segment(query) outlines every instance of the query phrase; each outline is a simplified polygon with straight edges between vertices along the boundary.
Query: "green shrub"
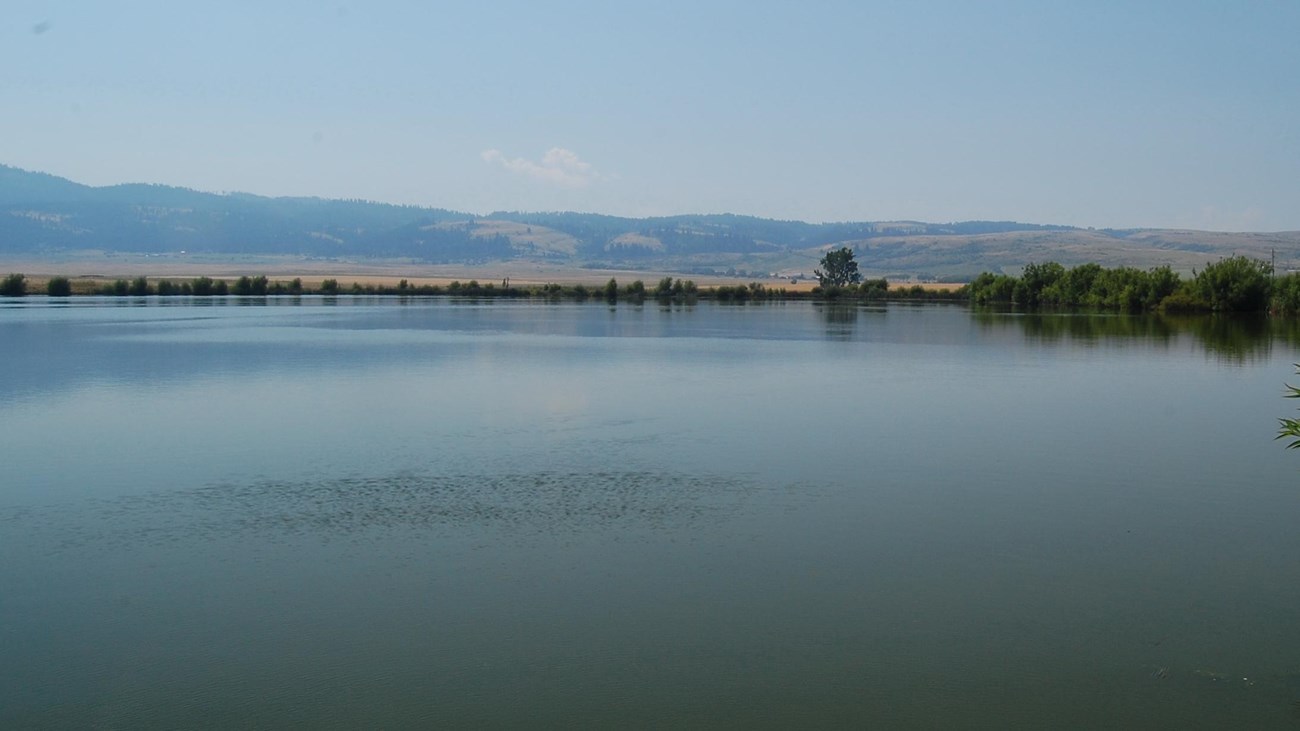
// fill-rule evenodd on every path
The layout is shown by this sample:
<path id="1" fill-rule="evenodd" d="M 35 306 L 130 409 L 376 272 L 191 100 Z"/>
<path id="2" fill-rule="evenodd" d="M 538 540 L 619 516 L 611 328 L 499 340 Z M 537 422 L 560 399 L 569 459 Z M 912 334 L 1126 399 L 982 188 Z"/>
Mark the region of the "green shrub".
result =
<path id="1" fill-rule="evenodd" d="M 1035 307 L 1042 303 L 1044 290 L 1051 288 L 1065 275 L 1064 267 L 1057 262 L 1048 262 L 1041 264 L 1029 263 L 1024 267 L 1021 275 L 1012 288 L 1012 301 L 1020 306 Z"/>
<path id="2" fill-rule="evenodd" d="M 969 286 L 971 299 L 975 304 L 980 305 L 995 303 L 1010 303 L 1018 280 L 1007 275 L 983 272 Z"/>
<path id="3" fill-rule="evenodd" d="M 1193 281 L 1196 294 L 1214 310 L 1236 312 L 1258 312 L 1267 309 L 1270 297 L 1272 268 L 1268 263 L 1243 256 L 1233 256 L 1214 263 L 1208 264 L 1205 269 L 1196 275 Z"/>
<path id="4" fill-rule="evenodd" d="M 1290 274 L 1273 280 L 1271 303 L 1269 308 L 1272 313 L 1291 315 L 1300 314 L 1300 274 Z"/>
<path id="5" fill-rule="evenodd" d="M 865 279 L 858 285 L 858 291 L 860 296 L 870 299 L 882 298 L 888 293 L 889 284 L 886 278 L 879 278 L 877 279 Z"/>
<path id="6" fill-rule="evenodd" d="M 26 295 L 26 278 L 24 274 L 18 273 L 13 273 L 8 275 L 2 280 L 0 280 L 0 296 L 19 297 Z"/>
<path id="7" fill-rule="evenodd" d="M 1207 312 L 1211 306 L 1194 293 L 1191 286 L 1183 287 L 1164 298 L 1159 304 L 1158 309 L 1163 312 L 1174 313 Z"/>
<path id="8" fill-rule="evenodd" d="M 55 276 L 50 279 L 47 283 L 47 295 L 51 297 L 69 297 L 71 294 L 71 282 L 67 277 Z"/>
<path id="9" fill-rule="evenodd" d="M 1146 299 L 1147 306 L 1154 307 L 1176 291 L 1182 284 L 1181 278 L 1168 265 L 1150 269 L 1148 288 Z"/>

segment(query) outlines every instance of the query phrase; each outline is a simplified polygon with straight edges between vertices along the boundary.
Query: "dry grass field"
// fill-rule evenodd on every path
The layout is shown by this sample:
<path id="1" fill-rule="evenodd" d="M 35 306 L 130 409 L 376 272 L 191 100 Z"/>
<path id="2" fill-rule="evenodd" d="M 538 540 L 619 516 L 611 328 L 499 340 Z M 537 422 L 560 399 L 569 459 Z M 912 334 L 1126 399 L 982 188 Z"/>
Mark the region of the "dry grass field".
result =
<path id="1" fill-rule="evenodd" d="M 46 260 L 15 258 L 0 259 L 0 274 L 18 272 L 27 275 L 30 291 L 41 291 L 50 277 L 63 276 L 72 280 L 76 291 L 92 290 L 105 283 L 144 276 L 153 281 L 161 279 L 183 280 L 203 276 L 219 279 L 234 280 L 241 276 L 264 276 L 273 281 L 289 281 L 299 277 L 309 287 L 316 286 L 326 279 L 335 279 L 345 288 L 352 284 L 396 286 L 403 278 L 413 285 L 447 285 L 454 281 L 499 284 L 507 278 L 512 285 L 577 284 L 602 287 L 611 277 L 626 284 L 639 279 L 651 286 L 665 276 L 694 280 L 700 286 L 732 285 L 749 280 L 645 271 L 574 268 L 530 262 L 504 262 L 475 266 L 373 261 L 330 261 L 267 257 L 232 259 L 114 255 L 99 257 L 81 257 L 63 260 Z"/>
<path id="2" fill-rule="evenodd" d="M 329 261 L 274 257 L 251 257 L 236 259 L 170 256 L 112 255 L 70 258 L 65 260 L 0 259 L 0 274 L 20 272 L 27 276 L 29 292 L 42 293 L 51 276 L 69 277 L 75 293 L 89 293 L 112 281 L 145 276 L 153 283 L 164 278 L 179 281 L 203 276 L 231 281 L 239 277 L 264 275 L 273 282 L 300 279 L 307 288 L 317 288 L 324 279 L 336 279 L 345 291 L 354 284 L 396 287 L 403 279 L 413 286 L 425 285 L 446 286 L 454 281 L 502 284 L 507 278 L 513 286 L 537 286 L 553 283 L 567 285 L 603 286 L 611 277 L 624 284 L 640 280 L 650 287 L 664 277 L 691 279 L 704 288 L 758 282 L 771 289 L 806 292 L 817 286 L 817 281 L 804 279 L 792 283 L 789 279 L 687 275 L 665 272 L 577 268 L 533 262 L 502 262 L 474 266 L 375 261 Z M 921 283 L 926 289 L 946 291 L 959 288 L 961 283 Z M 892 280 L 891 287 L 911 287 L 917 282 Z"/>

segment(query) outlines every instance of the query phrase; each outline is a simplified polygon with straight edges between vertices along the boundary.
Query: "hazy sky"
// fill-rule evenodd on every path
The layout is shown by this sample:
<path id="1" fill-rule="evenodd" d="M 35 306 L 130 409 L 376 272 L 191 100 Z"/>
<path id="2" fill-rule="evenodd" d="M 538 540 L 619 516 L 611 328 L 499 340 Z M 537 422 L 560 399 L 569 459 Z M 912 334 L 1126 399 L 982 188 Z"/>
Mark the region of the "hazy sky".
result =
<path id="1" fill-rule="evenodd" d="M 465 210 L 575 210 L 627 215 L 726 212 L 808 220 L 989 219 L 1115 227 L 1159 226 L 1235 230 L 1300 230 L 1300 1 L 761 2 L 254 2 L 7 0 L 0 4 L 0 162 L 91 183 L 158 182 L 206 190 L 371 199 Z"/>

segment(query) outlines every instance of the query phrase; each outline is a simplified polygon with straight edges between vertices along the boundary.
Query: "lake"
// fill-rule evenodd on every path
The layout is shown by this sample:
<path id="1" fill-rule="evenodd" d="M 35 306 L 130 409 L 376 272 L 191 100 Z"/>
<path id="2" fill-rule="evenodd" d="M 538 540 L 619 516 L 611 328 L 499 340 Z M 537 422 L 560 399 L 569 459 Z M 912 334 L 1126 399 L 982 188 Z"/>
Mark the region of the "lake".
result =
<path id="1" fill-rule="evenodd" d="M 1274 440 L 1278 417 L 1297 414 L 1282 392 L 1300 357 L 1300 330 L 1279 321 L 976 312 L 958 306 L 646 305 L 336 297 L 188 300 L 29 297 L 0 303 L 0 728 L 121 728 L 736 727 L 1283 729 L 1300 727 L 1300 453 Z"/>

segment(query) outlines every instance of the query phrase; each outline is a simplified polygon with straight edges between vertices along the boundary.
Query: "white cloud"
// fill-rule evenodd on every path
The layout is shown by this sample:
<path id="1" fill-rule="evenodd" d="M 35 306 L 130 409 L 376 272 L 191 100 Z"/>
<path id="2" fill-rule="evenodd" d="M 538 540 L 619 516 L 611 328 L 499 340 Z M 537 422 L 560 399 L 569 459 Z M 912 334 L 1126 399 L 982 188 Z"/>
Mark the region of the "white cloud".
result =
<path id="1" fill-rule="evenodd" d="M 581 160 L 575 152 L 563 148 L 555 147 L 547 151 L 539 162 L 523 158 L 508 158 L 498 149 L 489 149 L 482 152 L 481 157 L 487 163 L 500 166 L 511 173 L 570 188 L 580 188 L 604 177 L 589 164 Z"/>

